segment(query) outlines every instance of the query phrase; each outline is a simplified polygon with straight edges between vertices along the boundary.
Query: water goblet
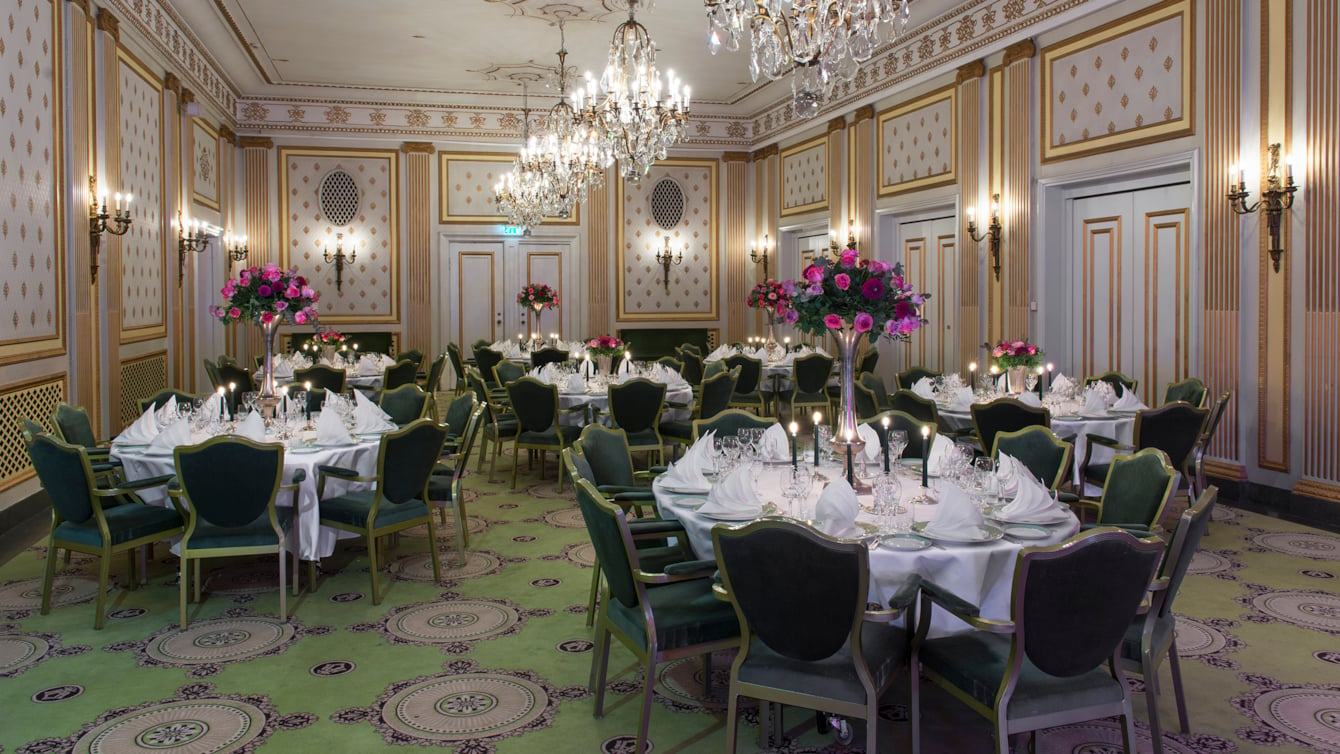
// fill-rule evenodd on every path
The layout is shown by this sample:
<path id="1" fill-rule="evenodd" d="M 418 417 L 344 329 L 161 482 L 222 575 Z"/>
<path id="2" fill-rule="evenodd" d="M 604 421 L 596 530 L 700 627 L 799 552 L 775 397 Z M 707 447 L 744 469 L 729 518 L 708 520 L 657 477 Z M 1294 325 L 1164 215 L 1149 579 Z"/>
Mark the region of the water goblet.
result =
<path id="1" fill-rule="evenodd" d="M 890 430 L 888 434 L 889 451 L 893 463 L 898 463 L 901 459 L 902 455 L 908 444 L 908 437 L 906 430 L 897 429 L 895 430 Z"/>

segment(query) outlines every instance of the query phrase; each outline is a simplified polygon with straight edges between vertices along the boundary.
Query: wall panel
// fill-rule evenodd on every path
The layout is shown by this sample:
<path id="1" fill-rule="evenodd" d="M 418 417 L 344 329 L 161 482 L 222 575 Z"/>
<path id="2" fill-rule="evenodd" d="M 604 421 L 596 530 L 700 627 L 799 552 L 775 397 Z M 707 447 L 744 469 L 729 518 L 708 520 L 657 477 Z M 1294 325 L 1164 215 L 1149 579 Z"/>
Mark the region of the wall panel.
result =
<path id="1" fill-rule="evenodd" d="M 714 159 L 686 159 L 658 161 L 648 175 L 633 184 L 619 177 L 617 184 L 616 219 L 616 246 L 618 258 L 616 289 L 619 293 L 618 321 L 654 320 L 658 321 L 715 320 L 719 317 L 718 242 L 718 161 Z M 681 223 L 669 229 L 661 228 L 652 217 L 650 202 L 654 187 L 665 178 L 675 181 L 683 192 L 684 204 Z M 663 281 L 663 270 L 653 257 L 666 249 L 667 238 L 672 253 L 683 253 L 683 262 L 670 268 L 668 290 Z"/>
<path id="2" fill-rule="evenodd" d="M 884 196 L 952 183 L 956 180 L 957 155 L 955 130 L 957 118 L 957 90 L 951 86 L 894 106 L 879 113 L 877 130 L 879 163 L 879 195 Z"/>
<path id="3" fill-rule="evenodd" d="M 169 199 L 166 176 L 166 127 L 163 107 L 164 95 L 162 81 L 126 51 L 121 48 L 118 52 L 118 82 L 119 148 L 117 152 L 120 169 L 116 190 L 134 195 L 131 205 L 132 224 L 128 233 L 121 237 L 119 260 L 120 268 L 121 342 L 126 343 L 163 337 L 166 333 L 167 286 L 166 281 L 167 208 Z M 114 263 L 105 256 L 104 263 Z"/>
<path id="4" fill-rule="evenodd" d="M 780 216 L 785 217 L 829 208 L 828 154 L 827 136 L 820 136 L 781 150 L 779 177 Z"/>

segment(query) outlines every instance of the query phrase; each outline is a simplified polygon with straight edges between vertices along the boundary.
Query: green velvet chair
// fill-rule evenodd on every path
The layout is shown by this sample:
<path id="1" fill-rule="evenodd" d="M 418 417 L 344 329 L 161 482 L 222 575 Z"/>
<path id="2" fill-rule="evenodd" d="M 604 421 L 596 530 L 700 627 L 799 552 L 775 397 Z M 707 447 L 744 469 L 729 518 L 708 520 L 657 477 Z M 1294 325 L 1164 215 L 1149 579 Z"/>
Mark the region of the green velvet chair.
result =
<path id="1" fill-rule="evenodd" d="M 984 404 L 973 404 L 970 410 L 974 433 L 983 454 L 989 453 L 994 446 L 996 435 L 1002 432 L 1013 432 L 1032 426 L 1050 427 L 1050 411 L 1046 408 L 1027 405 L 1014 398 L 1003 397 Z"/>
<path id="2" fill-rule="evenodd" d="M 151 406 L 156 409 L 162 408 L 171 399 L 175 399 L 176 405 L 190 407 L 195 399 L 202 397 L 185 391 L 167 388 L 159 391 L 152 396 L 139 401 L 140 411 L 145 411 Z"/>
<path id="3" fill-rule="evenodd" d="M 68 443 L 84 448 L 96 474 L 102 475 L 109 470 L 115 471 L 121 467 L 121 461 L 110 458 L 110 446 L 97 440 L 90 417 L 84 408 L 63 402 L 58 402 L 57 407 L 50 420 L 56 437 Z"/>
<path id="4" fill-rule="evenodd" d="M 1109 448 L 1118 453 L 1128 453 L 1150 448 L 1158 448 L 1166 454 L 1174 469 L 1180 470 L 1189 481 L 1193 476 L 1191 466 L 1193 452 L 1204 431 L 1211 410 L 1207 408 L 1200 408 L 1188 403 L 1172 402 L 1158 408 L 1138 411 L 1134 421 L 1132 443 L 1128 444 L 1094 433 L 1087 434 L 1084 458 L 1081 467 L 1081 479 L 1088 484 L 1100 486 L 1107 477 L 1108 463 L 1092 461 L 1095 445 Z"/>
<path id="5" fill-rule="evenodd" d="M 758 415 L 766 415 L 767 405 L 760 388 L 760 382 L 762 378 L 762 360 L 741 354 L 736 354 L 724 359 L 726 367 L 732 369 L 739 367 L 741 371 L 730 404 L 730 408 L 757 408 Z"/>
<path id="6" fill-rule="evenodd" d="M 342 393 L 346 390 L 347 374 L 344 370 L 323 364 L 316 364 L 310 367 L 294 371 L 292 384 L 304 389 L 322 389 L 338 393 Z"/>
<path id="7" fill-rule="evenodd" d="M 558 364 L 566 363 L 570 357 L 569 351 L 562 349 L 553 347 L 549 347 L 534 351 L 531 355 L 531 366 L 535 368 L 539 368 L 551 363 Z"/>
<path id="8" fill-rule="evenodd" d="M 546 384 L 533 377 L 523 377 L 507 385 L 507 390 L 512 410 L 517 420 L 518 430 L 513 440 L 514 454 L 511 487 L 516 489 L 518 466 L 522 450 L 532 450 L 540 452 L 540 474 L 543 479 L 546 451 L 553 451 L 558 454 L 575 440 L 581 432 L 581 427 L 560 424 L 560 414 L 565 413 L 574 413 L 585 408 L 579 407 L 565 412 L 560 409 L 557 386 Z M 563 487 L 563 475 L 559 469 L 557 488 L 560 493 Z"/>
<path id="9" fill-rule="evenodd" d="M 879 351 L 874 346 L 867 348 L 857 363 L 855 374 L 874 373 L 879 360 Z"/>
<path id="10" fill-rule="evenodd" d="M 1224 392 L 1217 398 L 1212 407 L 1204 429 L 1193 450 L 1190 465 L 1190 481 L 1192 494 L 1197 495 L 1207 488 L 1204 466 L 1204 459 L 1210 448 L 1228 404 L 1232 397 L 1232 390 Z"/>
<path id="11" fill-rule="evenodd" d="M 1111 460 L 1100 499 L 1082 498 L 1071 505 L 1083 511 L 1094 510 L 1097 515 L 1096 523 L 1082 526 L 1120 526 L 1141 535 L 1154 531 L 1167 504 L 1176 490 L 1178 476 L 1164 452 L 1157 448 L 1147 448 L 1130 455 L 1118 455 Z"/>
<path id="12" fill-rule="evenodd" d="M 793 362 L 792 384 L 789 390 L 783 390 L 778 396 L 779 405 L 784 402 L 789 405 L 792 418 L 808 413 L 807 409 L 828 411 L 829 402 L 826 388 L 833 369 L 834 359 L 818 353 L 796 358 Z"/>
<path id="13" fill-rule="evenodd" d="M 1126 668 L 1141 674 L 1145 682 L 1145 695 L 1154 754 L 1161 754 L 1163 749 L 1158 700 L 1160 693 L 1159 668 L 1164 659 L 1168 661 L 1181 732 L 1189 733 L 1189 725 L 1184 696 L 1176 640 L 1176 618 L 1171 608 L 1209 524 L 1218 493 L 1217 487 L 1209 487 L 1182 515 L 1167 547 L 1158 575 L 1150 587 L 1150 603 L 1148 611 L 1136 617 L 1128 629 L 1120 652 Z"/>
<path id="14" fill-rule="evenodd" d="M 377 405 L 398 425 L 404 425 L 429 416 L 433 397 L 416 384 L 410 383 L 388 390 L 381 391 Z"/>
<path id="15" fill-rule="evenodd" d="M 488 388 L 477 368 L 469 368 L 467 372 L 467 379 L 476 400 L 485 406 L 484 423 L 482 431 L 482 443 L 477 470 L 482 472 L 485 459 L 489 456 L 488 446 L 492 443 L 493 449 L 488 479 L 492 479 L 496 470 L 496 461 L 501 452 L 503 440 L 514 439 L 518 431 L 518 421 L 508 405 L 499 402 Z"/>
<path id="16" fill-rule="evenodd" d="M 656 363 L 661 365 L 677 373 L 681 373 L 683 366 L 683 362 L 679 359 L 672 356 L 663 356 L 657 359 L 656 358 Z"/>
<path id="17" fill-rule="evenodd" d="M 596 488 L 584 479 L 576 480 L 577 500 L 606 584 L 597 619 L 590 685 L 594 695 L 594 717 L 602 718 L 611 638 L 616 639 L 636 657 L 643 671 L 642 709 L 634 751 L 646 751 L 657 664 L 687 657 L 702 656 L 707 684 L 711 679 L 710 653 L 739 645 L 739 627 L 731 605 L 713 597 L 711 577 L 717 566 L 714 560 L 685 562 L 666 565 L 660 573 L 647 571 L 622 508 L 605 501 Z M 666 533 L 656 532 L 650 535 L 661 539 Z"/>
<path id="18" fill-rule="evenodd" d="M 1083 387 L 1088 387 L 1099 381 L 1106 382 L 1112 386 L 1117 397 L 1121 397 L 1127 389 L 1133 392 L 1138 391 L 1139 380 L 1127 377 L 1116 371 L 1110 371 L 1097 375 L 1084 377 Z"/>
<path id="19" fill-rule="evenodd" d="M 376 475 L 366 477 L 351 469 L 327 465 L 318 466 L 318 494 L 321 524 L 364 536 L 367 545 L 373 604 L 381 603 L 379 576 L 382 564 L 379 544 L 384 536 L 425 524 L 428 529 L 427 545 L 430 553 L 435 582 L 441 581 L 441 576 L 434 520 L 428 505 L 428 484 L 446 438 L 446 428 L 427 419 L 422 419 L 394 432 L 383 435 L 379 444 Z M 327 497 L 324 486 L 333 478 L 349 483 L 355 482 L 373 485 L 371 489 L 349 491 L 337 496 Z"/>
<path id="20" fill-rule="evenodd" d="M 494 381 L 504 389 L 511 383 L 527 374 L 528 368 L 526 364 L 517 361 L 509 360 L 502 360 L 495 365 L 493 371 L 494 377 Z"/>
<path id="21" fill-rule="evenodd" d="M 491 348 L 491 341 L 482 338 L 476 340 L 471 343 L 471 357 L 467 359 L 467 363 L 473 362 L 475 366 L 478 366 L 478 359 L 479 351 L 487 348 Z"/>
<path id="22" fill-rule="evenodd" d="M 934 400 L 921 397 L 909 389 L 900 389 L 889 396 L 889 409 L 901 411 L 910 415 L 921 421 L 939 424 L 939 418 L 938 407 Z"/>
<path id="23" fill-rule="evenodd" d="M 693 424 L 696 419 L 710 419 L 727 410 L 732 396 L 739 372 L 738 368 L 730 371 L 722 371 L 703 380 L 701 391 L 689 417 L 684 419 L 672 419 L 660 422 L 660 432 L 663 440 L 672 445 L 676 458 L 680 446 L 690 444 L 694 441 Z"/>
<path id="24" fill-rule="evenodd" d="M 435 466 L 428 484 L 428 501 L 437 508 L 442 523 L 446 524 L 445 517 L 447 507 L 452 507 L 455 524 L 457 546 L 460 562 L 464 566 L 468 544 L 468 529 L 462 483 L 480 428 L 483 424 L 485 407 L 479 404 L 473 404 L 473 409 L 462 425 L 458 452 L 446 463 L 440 462 Z"/>
<path id="25" fill-rule="evenodd" d="M 402 359 L 384 369 L 381 390 L 386 391 L 393 390 L 404 385 L 416 385 L 416 376 L 419 368 L 417 362 L 407 359 Z"/>
<path id="26" fill-rule="evenodd" d="M 239 362 L 236 358 L 223 354 L 222 354 L 217 357 L 217 365 L 221 367 L 224 366 L 238 366 Z"/>
<path id="27" fill-rule="evenodd" d="M 883 436 L 882 422 L 885 417 L 889 419 L 889 431 L 902 430 L 907 434 L 907 444 L 901 457 L 909 459 L 914 458 L 924 460 L 938 433 L 938 427 L 934 424 L 921 421 L 905 412 L 891 410 L 875 415 L 865 422 Z M 922 428 L 927 429 L 928 435 L 923 439 Z"/>
<path id="28" fill-rule="evenodd" d="M 704 380 L 708 379 L 719 374 L 730 371 L 730 367 L 726 364 L 724 360 L 717 360 L 710 362 L 705 362 L 704 367 Z"/>
<path id="29" fill-rule="evenodd" d="M 459 346 L 454 343 L 447 343 L 446 352 L 455 377 L 455 383 L 454 390 L 458 395 L 468 391 L 468 384 L 466 378 L 465 369 L 466 365 Z"/>
<path id="30" fill-rule="evenodd" d="M 924 378 L 935 378 L 941 376 L 941 372 L 918 366 L 914 366 L 895 374 L 895 388 L 898 390 L 911 390 L 918 381 Z"/>
<path id="31" fill-rule="evenodd" d="M 1010 754 L 1010 735 L 1120 715 L 1124 750 L 1134 752 L 1134 722 L 1130 693 L 1119 664 L 1122 639 L 1140 608 L 1164 547 L 1156 538 L 1138 540 L 1125 532 L 1106 529 L 1090 532 L 1054 546 L 1024 549 L 1016 559 L 1009 620 L 983 618 L 976 607 L 929 583 L 922 584 L 918 626 L 910 660 L 912 753 L 920 752 L 920 675 L 936 684 L 993 723 L 996 752 Z M 938 610 L 946 610 L 976 630 L 927 639 L 931 621 Z"/>
<path id="32" fill-rule="evenodd" d="M 681 349 L 678 355 L 681 364 L 680 375 L 692 386 L 696 388 L 704 381 L 704 366 L 700 354 Z"/>
<path id="33" fill-rule="evenodd" d="M 202 583 L 200 563 L 203 559 L 230 556 L 278 555 L 279 570 L 279 619 L 287 619 L 285 540 L 294 523 L 299 485 L 306 477 L 306 471 L 298 468 L 288 485 L 284 483 L 284 447 L 276 443 L 257 443 L 241 436 L 223 435 L 197 445 L 179 446 L 173 451 L 177 478 L 169 487 L 169 494 L 186 513 L 185 529 L 179 545 L 179 584 L 180 628 L 184 630 L 188 625 L 187 600 L 192 581 L 190 564 L 194 561 L 194 601 L 199 603 Z M 298 595 L 298 556 L 296 547 L 292 554 L 292 594 Z M 276 499 L 281 490 L 291 495 L 289 506 L 276 507 Z"/>
<path id="34" fill-rule="evenodd" d="M 1011 432 L 1000 432 L 996 434 L 990 457 L 997 460 L 1002 452 L 1021 462 L 1047 489 L 1056 490 L 1067 480 L 1072 471 L 1073 444 L 1059 439 L 1048 427 L 1031 426 Z"/>
<path id="35" fill-rule="evenodd" d="M 659 427 L 667 386 L 644 378 L 636 378 L 617 384 L 611 384 L 608 388 L 609 415 L 614 426 L 623 430 L 627 436 L 627 445 L 631 451 L 655 453 L 657 465 L 664 463 L 663 448 L 664 442 L 660 434 Z"/>
<path id="36" fill-rule="evenodd" d="M 94 628 L 100 630 L 104 625 L 105 605 L 111 558 L 126 551 L 129 570 L 128 584 L 133 588 L 137 582 L 134 549 L 183 532 L 184 517 L 175 504 L 165 507 L 142 504 L 135 492 L 167 484 L 173 477 L 169 474 L 107 486 L 100 485 L 84 448 L 43 433 L 32 438 L 26 448 L 38 478 L 51 501 L 52 521 L 48 540 L 40 611 L 44 616 L 50 612 L 52 590 L 58 559 L 56 555 L 59 548 L 100 557 Z M 128 502 L 107 507 L 103 502 L 114 499 Z"/>
<path id="37" fill-rule="evenodd" d="M 497 383 L 493 368 L 500 362 L 504 360 L 503 354 L 488 347 L 474 349 L 476 367 L 485 380 L 485 384 L 491 389 L 498 389 L 503 387 Z"/>
<path id="38" fill-rule="evenodd" d="M 877 393 L 857 379 L 853 385 L 854 411 L 858 421 L 866 422 L 882 412 L 879 403 L 879 399 Z M 838 398 L 830 406 L 830 415 L 837 415 L 840 404 L 840 392 Z"/>
<path id="39" fill-rule="evenodd" d="M 228 404 L 229 414 L 238 414 L 238 408 L 242 403 L 243 394 L 247 392 L 253 392 L 257 389 L 250 373 L 235 364 L 221 364 L 218 368 L 220 379 L 220 385 L 226 389 L 225 398 Z"/>
<path id="40" fill-rule="evenodd" d="M 735 753 L 740 696 L 760 700 L 760 745 L 768 748 L 769 710 L 774 702 L 778 707 L 774 725 L 782 730 L 782 709 L 794 706 L 866 721 L 865 752 L 879 752 L 877 734 L 879 701 L 906 665 L 910 633 L 893 622 L 915 601 L 921 578 L 914 576 L 900 588 L 889 609 L 869 610 L 869 567 L 867 546 L 857 541 L 832 538 L 804 523 L 770 517 L 739 527 L 714 526 L 712 536 L 724 592 L 736 612 L 741 630 L 740 647 L 731 669 L 724 752 Z"/>
<path id="41" fill-rule="evenodd" d="M 715 431 L 717 436 L 736 435 L 741 428 L 755 428 L 766 429 L 776 422 L 772 419 L 761 417 L 751 412 L 736 408 L 732 408 L 717 414 L 709 419 L 700 419 L 692 421 L 692 441 L 696 442 L 702 435 L 710 431 Z"/>
<path id="42" fill-rule="evenodd" d="M 414 364 L 416 373 L 422 367 L 424 359 L 424 353 L 417 349 L 411 349 L 409 350 L 401 351 L 397 353 L 396 358 L 397 362 L 402 361 L 409 361 Z"/>
<path id="43" fill-rule="evenodd" d="M 423 379 L 418 383 L 425 391 L 431 395 L 435 393 L 440 389 L 440 385 L 447 363 L 448 357 L 446 353 L 441 354 L 431 362 Z"/>
<path id="44" fill-rule="evenodd" d="M 1209 391 L 1205 384 L 1199 379 L 1192 377 L 1179 382 L 1171 383 L 1166 387 L 1163 400 L 1165 404 L 1179 401 L 1184 402 L 1196 407 L 1206 408 Z"/>
<path id="45" fill-rule="evenodd" d="M 212 389 L 217 390 L 221 385 L 221 379 L 218 371 L 218 367 L 216 363 L 208 359 L 203 359 L 202 361 L 205 373 Z"/>
<path id="46" fill-rule="evenodd" d="M 482 403 L 478 401 L 473 392 L 468 392 L 452 399 L 448 404 L 445 414 L 442 418 L 443 423 L 447 425 L 448 431 L 445 448 L 445 453 L 454 453 L 458 451 L 468 420 L 477 407 L 482 407 Z"/>

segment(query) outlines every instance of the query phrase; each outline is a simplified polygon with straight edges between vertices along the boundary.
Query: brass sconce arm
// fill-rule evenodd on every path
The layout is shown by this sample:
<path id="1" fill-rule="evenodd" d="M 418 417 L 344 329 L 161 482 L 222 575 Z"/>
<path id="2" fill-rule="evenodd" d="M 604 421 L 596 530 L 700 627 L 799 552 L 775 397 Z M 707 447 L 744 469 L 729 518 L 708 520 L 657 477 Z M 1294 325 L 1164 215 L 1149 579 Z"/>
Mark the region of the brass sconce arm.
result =
<path id="1" fill-rule="evenodd" d="M 1265 214 L 1269 244 L 1267 248 L 1275 272 L 1280 272 L 1283 249 L 1281 243 L 1283 211 L 1291 209 L 1298 185 L 1294 183 L 1292 163 L 1286 160 L 1284 175 L 1281 175 L 1280 143 L 1269 145 L 1270 160 L 1266 176 L 1266 186 L 1261 192 L 1261 197 L 1256 203 L 1248 204 L 1250 193 L 1246 188 L 1245 171 L 1231 169 L 1228 196 L 1231 209 L 1240 216 L 1260 211 Z M 1238 174 L 1235 182 L 1232 176 L 1234 172 Z"/>
<path id="2" fill-rule="evenodd" d="M 184 262 L 188 252 L 201 253 L 207 249 L 209 240 L 209 227 L 198 220 L 184 219 L 179 212 L 177 222 L 179 269 L 178 284 L 181 288 L 184 278 Z"/>
<path id="3" fill-rule="evenodd" d="M 680 265 L 683 261 L 683 252 L 677 252 L 673 254 L 670 249 L 670 240 L 668 236 L 665 239 L 665 247 L 664 251 L 656 251 L 654 258 L 656 262 L 662 267 L 663 273 L 663 281 L 666 292 L 669 293 L 669 276 L 671 265 Z M 688 243 L 684 247 L 688 249 Z"/>
<path id="4" fill-rule="evenodd" d="M 769 279 L 769 253 L 769 235 L 765 234 L 761 247 L 757 246 L 751 248 L 749 257 L 751 261 L 756 264 L 761 264 L 763 268 L 763 277 L 765 280 Z"/>
<path id="5" fill-rule="evenodd" d="M 336 281 L 337 293 L 342 290 L 342 275 L 345 267 L 354 263 L 356 259 L 356 250 L 352 248 L 347 254 L 342 249 L 343 233 L 336 233 L 336 251 L 332 254 L 327 247 L 323 252 L 325 262 L 334 264 L 336 273 Z"/>
<path id="6" fill-rule="evenodd" d="M 102 233 L 109 233 L 116 236 L 122 236 L 127 233 L 133 221 L 130 212 L 130 205 L 133 199 L 131 194 L 115 193 L 113 211 L 109 213 L 106 193 L 98 194 L 96 177 L 89 178 L 90 204 L 89 224 L 90 232 L 90 274 L 92 282 L 96 282 L 99 265 L 98 258 Z"/>
<path id="7" fill-rule="evenodd" d="M 999 281 L 1001 277 L 1001 249 L 1002 225 L 1000 219 L 999 206 L 1000 194 L 993 194 L 989 222 L 985 234 L 979 234 L 974 210 L 969 207 L 967 230 L 973 241 L 978 243 L 989 239 L 989 247 L 995 279 Z"/>

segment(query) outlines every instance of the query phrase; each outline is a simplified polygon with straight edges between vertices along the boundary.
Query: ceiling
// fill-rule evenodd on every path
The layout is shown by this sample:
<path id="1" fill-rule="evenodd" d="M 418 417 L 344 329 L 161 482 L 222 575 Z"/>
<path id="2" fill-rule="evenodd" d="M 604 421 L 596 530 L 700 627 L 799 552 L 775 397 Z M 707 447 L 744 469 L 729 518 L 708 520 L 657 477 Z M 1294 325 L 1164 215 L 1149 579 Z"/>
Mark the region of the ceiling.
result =
<path id="1" fill-rule="evenodd" d="M 367 101 L 418 102 L 480 102 L 495 98 L 516 99 L 524 79 L 542 107 L 544 95 L 555 96 L 559 22 L 563 18 L 569 67 L 579 75 L 587 71 L 600 74 L 614 28 L 627 18 L 627 0 L 399 0 L 378 4 L 357 0 L 169 0 L 243 97 L 294 97 Z M 694 103 L 747 110 L 790 93 L 784 82 L 765 90 L 749 81 L 747 42 L 736 52 L 713 56 L 706 51 L 707 23 L 701 0 L 657 0 L 648 11 L 641 0 L 637 18 L 647 27 L 659 50 L 658 64 L 663 73 L 669 68 L 692 87 Z M 955 8 L 977 0 L 913 0 L 910 30 Z"/>

